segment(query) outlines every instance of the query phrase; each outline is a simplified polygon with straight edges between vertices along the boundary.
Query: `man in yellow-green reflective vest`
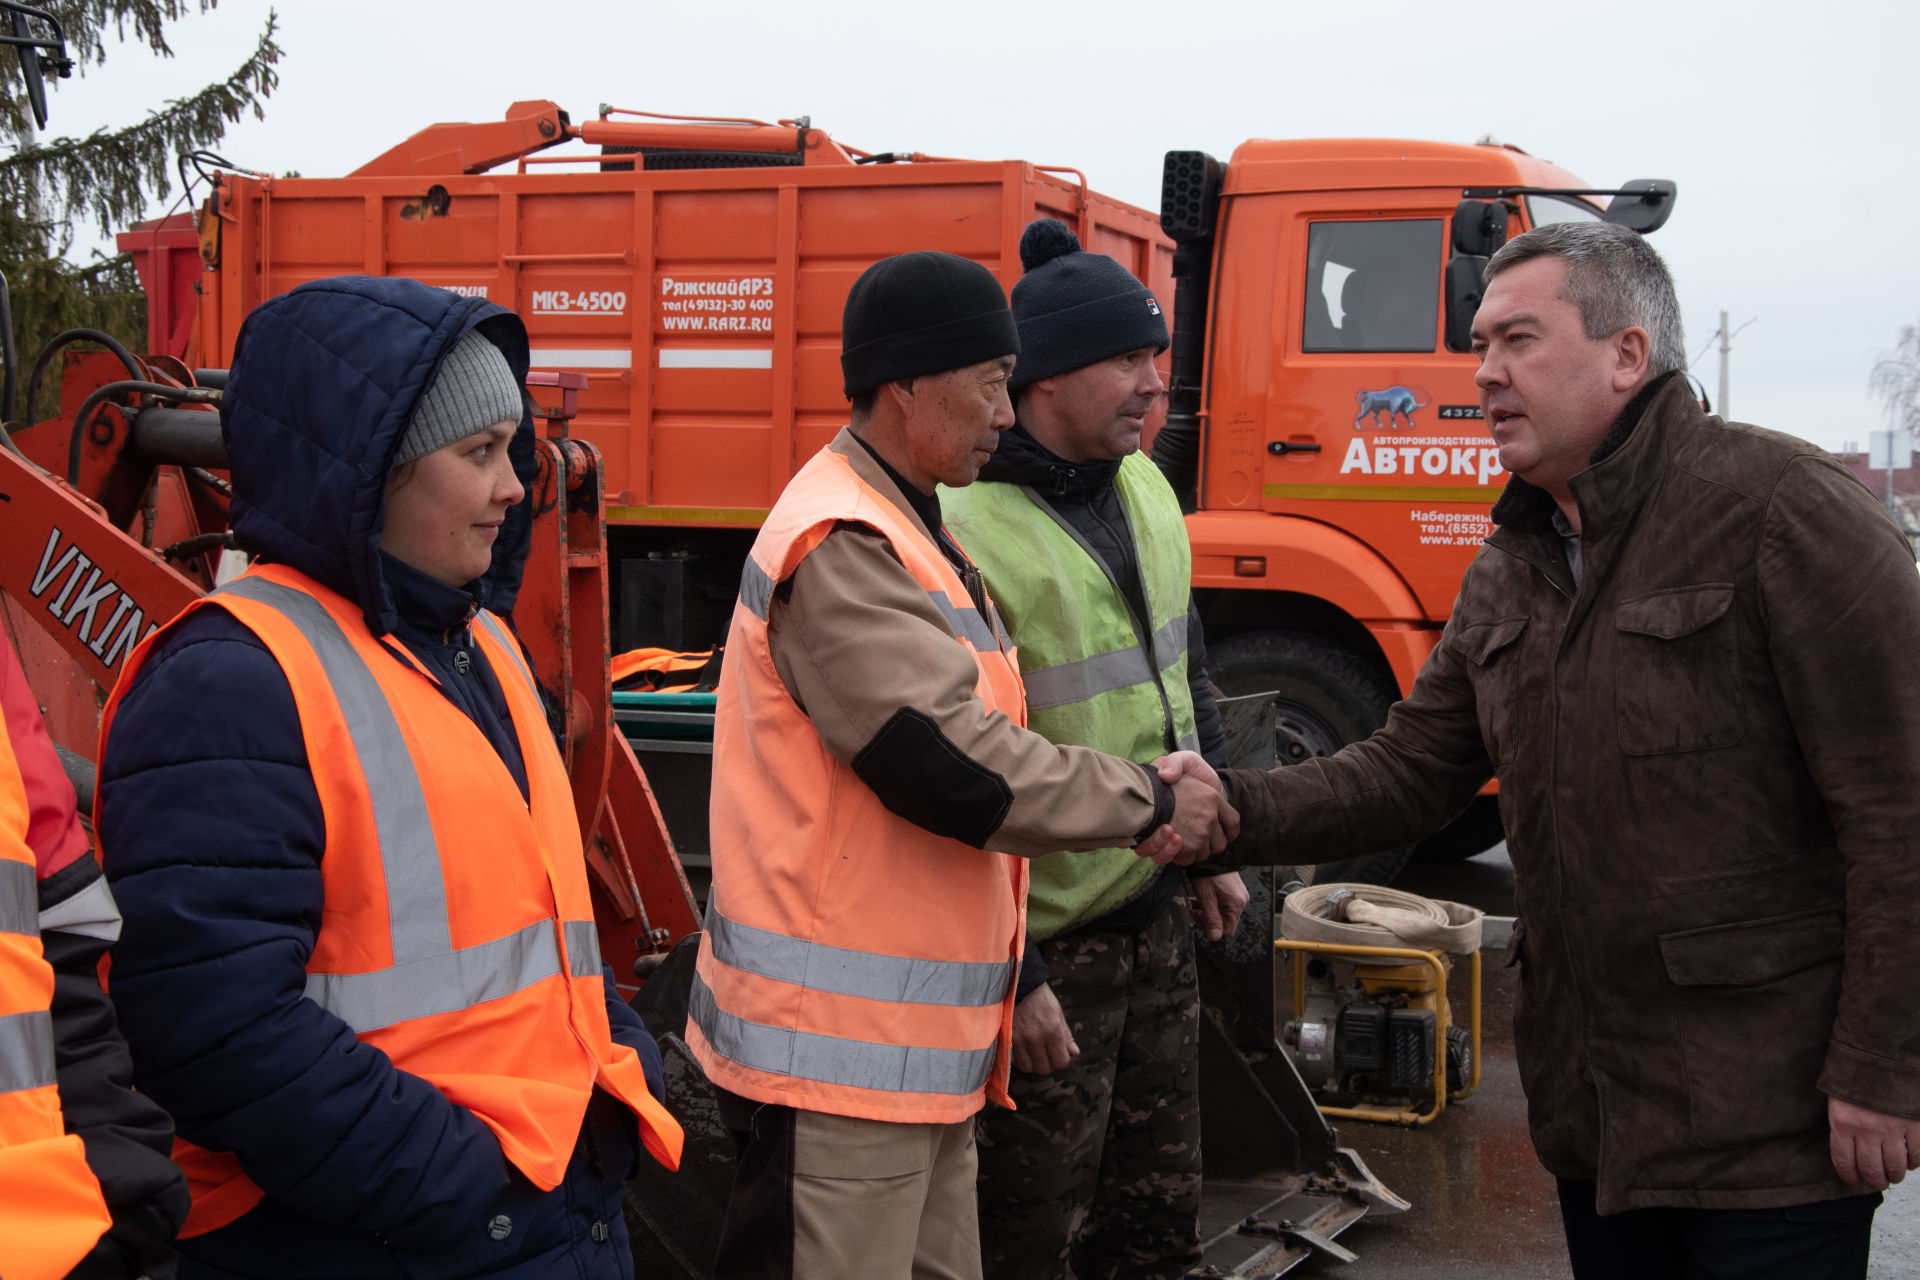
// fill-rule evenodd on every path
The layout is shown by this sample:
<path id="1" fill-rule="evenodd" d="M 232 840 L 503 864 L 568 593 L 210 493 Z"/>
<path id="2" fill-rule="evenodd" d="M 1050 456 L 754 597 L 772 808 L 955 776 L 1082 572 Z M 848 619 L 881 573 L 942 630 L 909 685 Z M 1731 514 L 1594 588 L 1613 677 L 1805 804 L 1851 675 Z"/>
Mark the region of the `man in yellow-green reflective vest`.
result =
<path id="1" fill-rule="evenodd" d="M 1180 747 L 1223 759 L 1225 741 L 1206 678 L 1199 620 L 1191 605 L 1189 545 L 1175 495 L 1139 445 L 1146 415 L 1166 387 L 1153 362 L 1170 341 L 1160 305 L 1115 259 L 1085 252 L 1065 224 L 1045 219 L 1029 226 L 1020 243 L 1025 275 L 1012 292 L 1022 351 L 1010 382 L 1018 420 L 972 487 L 941 493 L 948 526 L 980 567 L 1017 647 L 1032 729 L 1059 744 L 1086 746 L 1145 763 Z M 1125 849 L 1105 849 L 1034 860 L 1013 1033 L 1012 1111 L 992 1109 L 978 1118 L 981 1244 L 986 1278 L 1179 1277 L 1199 1263 L 1200 1117 L 1197 1087 L 1198 998 L 1192 933 L 1196 914 L 1212 938 L 1233 932 L 1248 895 L 1238 875 L 1157 866 Z"/>

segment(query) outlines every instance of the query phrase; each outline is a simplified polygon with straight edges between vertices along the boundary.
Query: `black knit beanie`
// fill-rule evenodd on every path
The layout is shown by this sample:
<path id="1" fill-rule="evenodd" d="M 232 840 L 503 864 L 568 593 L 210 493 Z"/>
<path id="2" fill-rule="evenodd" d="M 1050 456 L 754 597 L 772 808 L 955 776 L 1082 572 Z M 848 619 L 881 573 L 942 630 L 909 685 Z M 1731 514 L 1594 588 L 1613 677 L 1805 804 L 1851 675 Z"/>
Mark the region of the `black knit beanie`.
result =
<path id="1" fill-rule="evenodd" d="M 1126 352 L 1144 348 L 1165 351 L 1171 339 L 1159 304 L 1147 287 L 1116 260 L 1106 255 L 1084 252 L 1074 232 L 1059 220 L 1042 219 L 1028 225 L 1018 246 L 1025 274 L 1012 290 L 1012 311 L 1018 325 L 1021 351 L 1009 388 L 1015 393 L 1041 379 L 1073 371 Z"/>
<path id="2" fill-rule="evenodd" d="M 1020 352 L 1020 339 L 1001 284 L 984 266 L 965 258 L 938 251 L 918 251 L 886 258 L 867 269 L 852 286 L 843 315 L 841 360 L 845 392 L 849 399 L 891 381 L 948 371 Z"/>

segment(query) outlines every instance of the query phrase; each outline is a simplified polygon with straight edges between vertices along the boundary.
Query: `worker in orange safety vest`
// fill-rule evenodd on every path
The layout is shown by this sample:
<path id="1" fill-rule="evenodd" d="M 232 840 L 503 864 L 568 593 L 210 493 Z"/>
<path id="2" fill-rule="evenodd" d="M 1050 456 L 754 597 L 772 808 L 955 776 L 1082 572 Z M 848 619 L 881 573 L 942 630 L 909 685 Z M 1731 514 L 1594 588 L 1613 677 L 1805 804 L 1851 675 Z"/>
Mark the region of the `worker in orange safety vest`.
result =
<path id="1" fill-rule="evenodd" d="M 1029 855 L 1141 843 L 1163 860 L 1204 856 L 1236 819 L 1209 787 L 1169 789 L 1143 765 L 1028 734 L 1016 655 L 976 568 L 942 526 L 935 486 L 969 484 L 1013 418 L 1006 390 L 1019 342 L 1002 287 L 983 266 L 942 252 L 886 258 L 859 277 L 845 305 L 842 363 L 852 423 L 797 473 L 766 520 L 744 569 L 716 705 L 712 834 L 713 884 L 689 1007 L 688 1045 L 711 1079 L 741 1155 L 715 1268 L 717 1277 L 979 1277 L 973 1116 L 987 1100 L 1003 1105 Z"/>
<path id="2" fill-rule="evenodd" d="M 142 1275 L 164 1280 L 174 1275 L 171 1241 L 187 1211 L 186 1180 L 167 1157 L 173 1127 L 159 1107 L 129 1088 L 130 1062 L 99 977 L 99 960 L 118 931 L 119 914 L 76 814 L 75 793 L 42 721 L 38 701 L 4 632 L 0 632 L 0 1276 L 10 1280 L 129 1280 Z"/>
<path id="3" fill-rule="evenodd" d="M 37 921 L 35 860 L 25 841 L 29 807 L 11 742 L 0 734 L 0 1255 L 0 1275 L 27 1280 L 54 1280 L 67 1274 L 94 1246 L 110 1225 L 107 1207 L 78 1136 L 66 1134 L 56 1082 L 52 1020 L 53 971 L 42 957 Z"/>
<path id="4" fill-rule="evenodd" d="M 128 922 L 114 957 L 114 986 L 142 1085 L 174 1112 L 195 1204 L 181 1241 L 182 1278 L 476 1276 L 510 1280 L 627 1280 L 631 1272 L 622 1198 L 642 1148 L 669 1169 L 678 1164 L 682 1132 L 660 1103 L 659 1053 L 602 964 L 573 797 L 539 689 L 509 622 L 531 536 L 535 442 L 523 388 L 529 354 L 524 326 L 507 310 L 407 280 L 348 277 L 307 284 L 252 311 L 242 329 L 220 411 L 232 461 L 234 538 L 257 559 L 248 571 L 192 605 L 135 651 L 103 716 L 99 826 L 108 874 L 123 886 Z"/>

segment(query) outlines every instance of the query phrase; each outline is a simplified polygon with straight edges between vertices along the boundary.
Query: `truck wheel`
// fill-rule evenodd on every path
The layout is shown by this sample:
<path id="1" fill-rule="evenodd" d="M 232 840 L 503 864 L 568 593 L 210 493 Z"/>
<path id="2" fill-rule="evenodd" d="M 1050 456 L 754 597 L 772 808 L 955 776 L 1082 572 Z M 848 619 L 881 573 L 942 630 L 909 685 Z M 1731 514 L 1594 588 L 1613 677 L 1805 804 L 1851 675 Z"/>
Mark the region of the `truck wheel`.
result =
<path id="1" fill-rule="evenodd" d="M 1328 637 L 1309 632 L 1265 631 L 1234 635 L 1209 648 L 1207 662 L 1211 682 L 1226 697 L 1273 691 L 1276 695 L 1275 756 L 1280 765 L 1294 764 L 1312 757 L 1330 755 L 1348 743 L 1363 739 L 1381 726 L 1398 692 L 1387 673 Z M 1391 883 L 1412 856 L 1410 845 L 1313 867 L 1313 882 Z"/>
<path id="2" fill-rule="evenodd" d="M 1427 864 L 1444 864 L 1463 861 L 1489 849 L 1506 837 L 1496 797 L 1492 795 L 1477 795 L 1465 811 L 1445 828 L 1414 846 L 1413 861 Z"/>

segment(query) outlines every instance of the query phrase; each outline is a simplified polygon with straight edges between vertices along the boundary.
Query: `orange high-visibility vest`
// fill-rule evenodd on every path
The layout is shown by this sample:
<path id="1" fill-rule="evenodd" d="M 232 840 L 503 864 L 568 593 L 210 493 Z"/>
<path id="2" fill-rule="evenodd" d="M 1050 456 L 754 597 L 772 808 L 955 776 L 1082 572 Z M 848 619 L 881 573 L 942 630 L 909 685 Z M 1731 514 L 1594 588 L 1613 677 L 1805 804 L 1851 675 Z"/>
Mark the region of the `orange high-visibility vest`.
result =
<path id="1" fill-rule="evenodd" d="M 767 613 L 773 591 L 840 521 L 854 521 L 881 534 L 948 621 L 952 641 L 977 663 L 976 695 L 986 708 L 1023 725 L 1026 711 L 1014 651 L 1002 627 L 976 610 L 953 567 L 904 512 L 858 477 L 844 456 L 823 449 L 790 482 L 753 545 L 730 628 L 728 674 L 717 691 L 711 825 L 713 882 L 690 1007 L 687 1043 L 713 1082 L 744 1097 L 811 1110 L 906 1123 L 955 1123 L 977 1112 L 985 1095 L 1004 1105 L 1016 970 L 1023 943 L 1026 862 L 930 833 L 889 811 L 851 769 L 830 753 L 775 671 L 768 644 Z"/>
<path id="2" fill-rule="evenodd" d="M 37 863 L 25 840 L 30 812 L 20 769 L 4 727 L 0 724 L 0 1275 L 9 1280 L 59 1280 L 86 1256 L 111 1224 L 101 1190 L 86 1161 L 81 1138 L 66 1133 L 56 1084 L 54 1035 L 50 1013 L 54 979 L 39 941 Z"/>
<path id="3" fill-rule="evenodd" d="M 626 651 L 613 655 L 610 664 L 610 677 L 616 688 L 638 676 L 649 677 L 626 691 L 657 692 L 683 692 L 699 690 L 707 668 L 714 665 L 715 651 L 683 652 L 654 647 Z M 706 681 L 707 690 L 717 688 L 717 682 Z"/>
<path id="4" fill-rule="evenodd" d="M 284 565 L 259 566 L 188 608 L 132 654 L 101 720 L 103 754 L 119 699 L 161 637 L 199 607 L 223 608 L 255 634 L 276 658 L 292 689 L 328 837 L 321 868 L 325 902 L 304 992 L 406 1071 L 425 1079 L 490 1126 L 509 1160 L 543 1190 L 561 1182 L 596 1083 L 636 1112 L 647 1149 L 667 1168 L 677 1167 L 683 1137 L 677 1122 L 649 1095 L 638 1054 L 611 1041 L 600 953 L 573 800 L 534 679 L 501 621 L 482 610 L 471 630 L 504 695 L 527 770 L 528 802 L 478 727 L 437 688 L 433 676 L 400 646 L 372 636 L 358 606 Z M 195 1202 L 184 1235 L 200 1234 L 240 1217 L 263 1197 L 232 1156 L 177 1142 L 175 1155 L 189 1175 Z"/>

